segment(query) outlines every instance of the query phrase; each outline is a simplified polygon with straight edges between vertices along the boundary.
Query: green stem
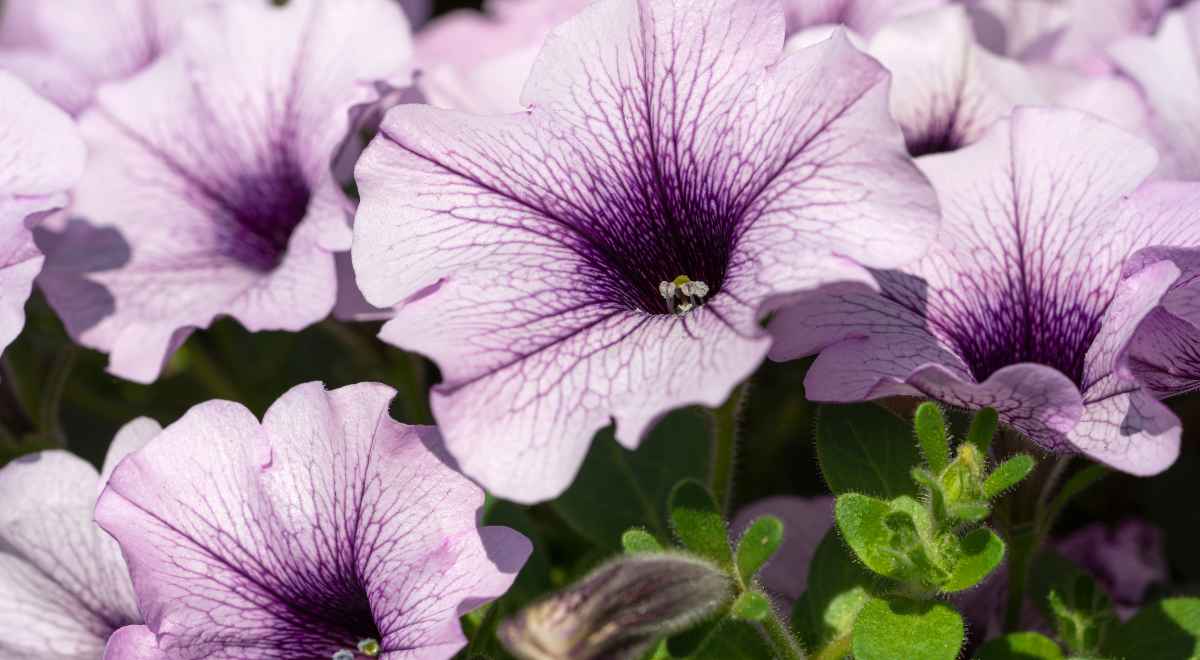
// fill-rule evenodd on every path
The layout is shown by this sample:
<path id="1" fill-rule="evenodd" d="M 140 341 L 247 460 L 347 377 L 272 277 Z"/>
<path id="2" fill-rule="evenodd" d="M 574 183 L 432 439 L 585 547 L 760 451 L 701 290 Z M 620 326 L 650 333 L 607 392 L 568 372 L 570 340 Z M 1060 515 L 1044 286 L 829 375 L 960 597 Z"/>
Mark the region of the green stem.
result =
<path id="1" fill-rule="evenodd" d="M 1029 571 L 1034 557 L 1044 542 L 1050 530 L 1045 520 L 1049 514 L 1053 494 L 1071 462 L 1072 456 L 1059 456 L 1040 485 L 1031 521 L 1014 526 L 1009 532 L 1009 590 L 1005 621 L 1005 631 L 1015 631 L 1019 625 L 1029 578 Z"/>
<path id="2" fill-rule="evenodd" d="M 712 446 L 709 475 L 709 487 L 722 512 L 727 514 L 731 505 L 737 453 L 738 417 L 745 400 L 748 387 L 747 382 L 735 387 L 728 400 L 719 407 L 712 411 Z"/>
<path id="3" fill-rule="evenodd" d="M 763 620 L 761 624 L 766 636 L 774 650 L 777 660 L 805 660 L 805 653 L 787 625 L 780 618 L 778 614 L 773 607 L 767 618 Z"/>
<path id="4" fill-rule="evenodd" d="M 76 361 L 78 350 L 74 345 L 68 345 L 58 353 L 44 384 L 42 400 L 39 409 L 39 426 L 43 434 L 53 439 L 62 447 L 66 447 L 66 437 L 61 427 L 60 416 L 62 398 L 72 369 Z"/>

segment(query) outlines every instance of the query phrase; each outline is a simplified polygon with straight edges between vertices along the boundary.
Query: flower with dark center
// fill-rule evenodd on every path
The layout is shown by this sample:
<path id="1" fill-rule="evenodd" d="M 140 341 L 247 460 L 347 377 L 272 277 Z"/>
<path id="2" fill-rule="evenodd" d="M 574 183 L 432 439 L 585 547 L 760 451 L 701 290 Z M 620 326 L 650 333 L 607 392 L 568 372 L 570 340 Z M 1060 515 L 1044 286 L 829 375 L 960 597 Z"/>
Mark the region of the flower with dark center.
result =
<path id="1" fill-rule="evenodd" d="M 807 306 L 780 312 L 770 326 L 777 339 L 772 356 L 782 360 L 820 352 L 806 379 L 806 393 L 813 400 L 842 402 L 898 395 L 923 395 L 965 408 L 996 407 L 1002 420 L 1050 450 L 1083 453 L 1121 470 L 1142 475 L 1162 471 L 1177 458 L 1180 421 L 1120 364 L 1134 330 L 1177 279 L 1180 269 L 1168 261 L 1156 260 L 1130 276 L 1126 271 L 1142 248 L 1157 245 L 1200 246 L 1200 226 L 1189 212 L 1200 199 L 1200 184 L 1143 183 L 1158 163 L 1153 147 L 1090 115 L 1073 111 L 1022 108 L 993 128 L 980 142 L 950 154 L 924 157 L 917 162 L 937 189 L 943 210 L 943 233 L 927 257 L 911 266 L 877 273 L 882 292 L 843 292 L 810 300 Z"/>
<path id="2" fill-rule="evenodd" d="M 127 561 L 146 626 L 126 630 L 110 644 L 108 660 L 261 658 L 282 660 L 377 657 L 386 660 L 409 658 L 448 659 L 466 644 L 458 617 L 506 592 L 532 548 L 527 539 L 506 527 L 477 527 L 476 518 L 484 493 L 449 465 L 434 428 L 405 426 L 388 418 L 388 404 L 396 392 L 379 384 L 360 384 L 328 392 L 317 382 L 292 388 L 271 407 L 261 423 L 239 403 L 209 402 L 196 407 L 116 467 L 96 507 L 96 521 L 117 539 Z"/>
<path id="3" fill-rule="evenodd" d="M 666 411 L 687 404 L 717 405 L 759 364 L 770 343 L 759 319 L 791 294 L 846 282 L 873 282 L 866 267 L 895 267 L 921 256 L 936 227 L 936 199 L 905 153 L 898 130 L 887 114 L 887 73 L 841 37 L 784 57 L 784 19 L 777 1 L 759 0 L 601 0 L 552 31 L 524 90 L 526 112 L 489 118 L 413 104 L 392 110 L 356 170 L 362 199 L 355 222 L 354 267 L 366 300 L 381 308 L 404 302 L 380 335 L 387 341 L 434 358 L 445 378 L 431 396 L 434 413 L 460 466 L 498 496 L 528 502 L 551 498 L 567 488 L 596 431 L 615 420 L 618 441 L 631 448 Z M 682 275 L 696 287 L 664 291 Z"/>
<path id="4" fill-rule="evenodd" d="M 85 149 L 73 121 L 60 110 L 36 94 L 18 79 L 0 71 L 0 167 L 0 351 L 7 347 L 23 329 L 25 321 L 24 307 L 45 259 L 35 244 L 29 227 L 35 216 L 66 205 L 68 191 L 79 179 L 84 167 Z"/>
<path id="5" fill-rule="evenodd" d="M 79 2 L 72 0 L 7 0 L 0 15 L 0 69 L 9 69 L 24 79 L 39 92 L 71 114 L 78 114 L 92 104 L 96 89 L 102 84 L 127 79 L 150 65 L 173 44 L 187 15 L 205 7 L 217 5 L 222 0 L 107 0 L 103 2 Z"/>
<path id="6" fill-rule="evenodd" d="M 81 123 L 90 158 L 67 226 L 38 237 L 49 259 L 41 284 L 72 335 L 83 344 L 109 353 L 112 373 L 141 382 L 155 381 L 165 360 L 194 328 L 205 328 L 218 316 L 229 315 L 251 330 L 298 330 L 329 315 L 338 292 L 334 253 L 349 249 L 351 208 L 331 171 L 331 162 L 349 127 L 349 109 L 373 99 L 377 91 L 369 82 L 407 74 L 409 32 L 402 11 L 393 0 L 295 0 L 280 8 L 265 2 L 232 2 L 190 14 L 173 49 L 132 79 L 105 87 Z"/>
<path id="7" fill-rule="evenodd" d="M 142 623 L 125 562 L 115 541 L 94 523 L 92 514 L 99 493 L 117 463 L 162 430 L 154 421 L 142 418 L 129 423 L 115 437 L 109 449 L 101 476 L 89 463 L 65 451 L 51 450 L 25 456 L 6 464 L 0 474 L 0 567 L 0 651 L 4 658 L 43 658 L 95 660 L 103 656 L 108 639 L 123 627 Z"/>

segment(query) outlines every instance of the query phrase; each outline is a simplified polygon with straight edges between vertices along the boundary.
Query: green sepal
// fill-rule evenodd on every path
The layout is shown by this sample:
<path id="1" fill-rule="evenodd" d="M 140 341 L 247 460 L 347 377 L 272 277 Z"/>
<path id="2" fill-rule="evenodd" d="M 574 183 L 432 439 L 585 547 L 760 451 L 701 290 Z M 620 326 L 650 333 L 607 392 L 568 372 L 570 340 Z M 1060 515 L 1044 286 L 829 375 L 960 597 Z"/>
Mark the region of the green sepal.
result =
<path id="1" fill-rule="evenodd" d="M 930 470 L 936 474 L 941 473 L 950 462 L 950 448 L 946 430 L 945 421 L 941 408 L 937 404 L 930 402 L 924 402 L 917 408 L 914 418 L 914 428 L 923 457 Z"/>
<path id="2" fill-rule="evenodd" d="M 1033 457 L 1027 454 L 1018 454 L 1004 461 L 989 474 L 984 483 L 984 496 L 988 499 L 994 499 L 1002 494 L 1026 478 L 1033 469 L 1036 463 Z"/>
<path id="3" fill-rule="evenodd" d="M 622 534 L 621 540 L 622 546 L 627 554 L 660 552 L 664 550 L 656 538 L 645 530 L 638 528 L 634 528 L 628 530 Z"/>
<path id="4" fill-rule="evenodd" d="M 965 442 L 973 444 L 983 456 L 987 456 L 997 429 L 999 420 L 997 411 L 992 408 L 984 408 L 977 412 L 971 422 Z"/>

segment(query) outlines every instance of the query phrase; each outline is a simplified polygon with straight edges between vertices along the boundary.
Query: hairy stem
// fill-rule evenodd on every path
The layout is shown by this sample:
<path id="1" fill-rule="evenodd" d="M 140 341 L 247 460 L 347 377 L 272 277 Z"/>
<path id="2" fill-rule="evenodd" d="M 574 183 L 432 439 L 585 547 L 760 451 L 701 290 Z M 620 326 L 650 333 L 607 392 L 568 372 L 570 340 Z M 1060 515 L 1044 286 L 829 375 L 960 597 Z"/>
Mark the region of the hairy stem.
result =
<path id="1" fill-rule="evenodd" d="M 712 412 L 712 449 L 710 458 L 709 479 L 708 486 L 722 512 L 727 514 L 731 505 L 737 453 L 738 418 L 743 405 L 748 387 L 746 382 L 735 388 L 726 402 Z"/>
<path id="2" fill-rule="evenodd" d="M 789 627 L 780 617 L 773 607 L 768 617 L 761 622 L 762 628 L 774 651 L 775 657 L 781 660 L 805 660 L 805 654 Z"/>

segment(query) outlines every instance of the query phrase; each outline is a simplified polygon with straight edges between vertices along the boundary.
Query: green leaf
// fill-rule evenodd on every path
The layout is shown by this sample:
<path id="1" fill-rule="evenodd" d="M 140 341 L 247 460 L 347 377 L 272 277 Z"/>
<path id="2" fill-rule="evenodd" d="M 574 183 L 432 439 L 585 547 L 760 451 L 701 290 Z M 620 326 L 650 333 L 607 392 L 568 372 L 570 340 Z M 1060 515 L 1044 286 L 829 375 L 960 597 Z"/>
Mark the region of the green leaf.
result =
<path id="1" fill-rule="evenodd" d="M 695 409 L 685 409 L 668 414 L 650 433 L 635 452 L 627 451 L 614 440 L 612 428 L 601 431 L 595 439 L 578 476 L 565 493 L 551 503 L 552 508 L 570 527 L 597 547 L 613 552 L 621 550 L 621 538 L 624 531 L 633 527 L 642 527 L 663 542 L 671 540 L 667 519 L 667 500 L 672 487 L 684 478 L 704 479 L 708 471 L 709 435 L 706 417 Z"/>
<path id="2" fill-rule="evenodd" d="M 956 502 L 946 507 L 946 515 L 956 520 L 971 522 L 980 522 L 987 518 L 991 512 L 991 508 L 987 503 L 978 501 L 970 501 L 966 502 Z"/>
<path id="3" fill-rule="evenodd" d="M 982 582 L 1003 560 L 1006 545 L 993 531 L 981 527 L 966 535 L 959 543 L 960 557 L 949 580 L 942 587 L 943 592 L 955 592 L 970 588 Z"/>
<path id="4" fill-rule="evenodd" d="M 966 437 L 966 441 L 976 446 L 984 457 L 988 455 L 992 441 L 998 427 L 998 412 L 992 408 L 984 408 L 973 417 Z"/>
<path id="5" fill-rule="evenodd" d="M 817 546 L 808 569 L 807 589 L 795 603 L 792 614 L 792 624 L 806 647 L 815 651 L 849 636 L 859 612 L 870 598 L 869 591 L 875 581 L 874 576 L 855 561 L 834 530 L 830 530 Z"/>
<path id="6" fill-rule="evenodd" d="M 899 659 L 944 660 L 955 660 L 963 643 L 965 630 L 962 617 L 952 608 L 940 602 L 916 601 L 900 598 L 872 598 L 861 611 L 853 630 L 852 649 L 856 660 L 895 660 Z"/>
<path id="7" fill-rule="evenodd" d="M 834 495 L 855 492 L 891 499 L 900 495 L 918 495 L 918 489 L 910 475 L 910 469 L 920 463 L 917 447 L 913 441 L 911 427 L 906 423 L 875 404 L 821 406 L 816 431 L 816 448 L 822 472 Z"/>
<path id="8" fill-rule="evenodd" d="M 730 609 L 730 616 L 735 619 L 746 621 L 762 621 L 770 615 L 772 606 L 766 597 L 759 593 L 751 591 L 742 593 L 734 602 Z"/>
<path id="9" fill-rule="evenodd" d="M 1006 635 L 992 640 L 983 646 L 975 656 L 975 660 L 1063 660 L 1064 656 L 1060 648 L 1054 641 L 1039 633 L 1033 632 L 1020 632 Z"/>
<path id="10" fill-rule="evenodd" d="M 929 469 L 936 474 L 940 474 L 950 462 L 950 448 L 946 430 L 945 420 L 940 407 L 936 404 L 931 402 L 924 402 L 917 408 L 914 418 L 914 427 L 921 450 Z"/>
<path id="11" fill-rule="evenodd" d="M 663 550 L 662 546 L 654 536 L 642 529 L 635 528 L 626 531 L 621 538 L 623 549 L 628 553 L 642 553 L 659 552 Z"/>
<path id="12" fill-rule="evenodd" d="M 689 660 L 774 660 L 772 650 L 754 624 L 726 618 L 695 654 Z"/>
<path id="13" fill-rule="evenodd" d="M 1116 627 L 1104 646 L 1104 655 L 1125 660 L 1166 660 L 1178 658 L 1200 658 L 1200 598 L 1169 598 L 1142 608 L 1131 620 Z"/>
<path id="14" fill-rule="evenodd" d="M 897 560 L 894 553 L 888 550 L 894 532 L 887 526 L 887 517 L 893 512 L 889 503 L 866 495 L 850 493 L 838 497 L 835 504 L 835 517 L 837 526 L 846 542 L 861 562 L 873 571 L 885 576 L 892 576 L 897 570 Z"/>
<path id="15" fill-rule="evenodd" d="M 1099 649 L 1116 617 L 1110 598 L 1091 576 L 1069 561 L 1056 554 L 1048 552 L 1040 555 L 1033 566 L 1031 583 L 1034 600 L 1054 625 L 1056 636 L 1073 654 L 1084 655 L 1092 654 Z"/>
<path id="16" fill-rule="evenodd" d="M 993 471 L 987 477 L 984 484 L 984 495 L 989 499 L 994 499 L 1024 479 L 1033 469 L 1036 463 L 1032 456 L 1025 454 L 1019 454 L 1004 461 Z"/>
<path id="17" fill-rule="evenodd" d="M 754 520 L 738 542 L 736 553 L 736 563 L 739 575 L 745 584 L 749 584 L 762 567 L 778 550 L 784 537 L 784 524 L 778 517 L 767 515 Z"/>
<path id="18" fill-rule="evenodd" d="M 700 556 L 711 560 L 726 568 L 732 567 L 732 553 L 729 542 L 726 524 L 711 493 L 700 482 L 688 479 L 677 484 L 670 495 L 670 516 L 674 532 L 685 547 Z"/>

